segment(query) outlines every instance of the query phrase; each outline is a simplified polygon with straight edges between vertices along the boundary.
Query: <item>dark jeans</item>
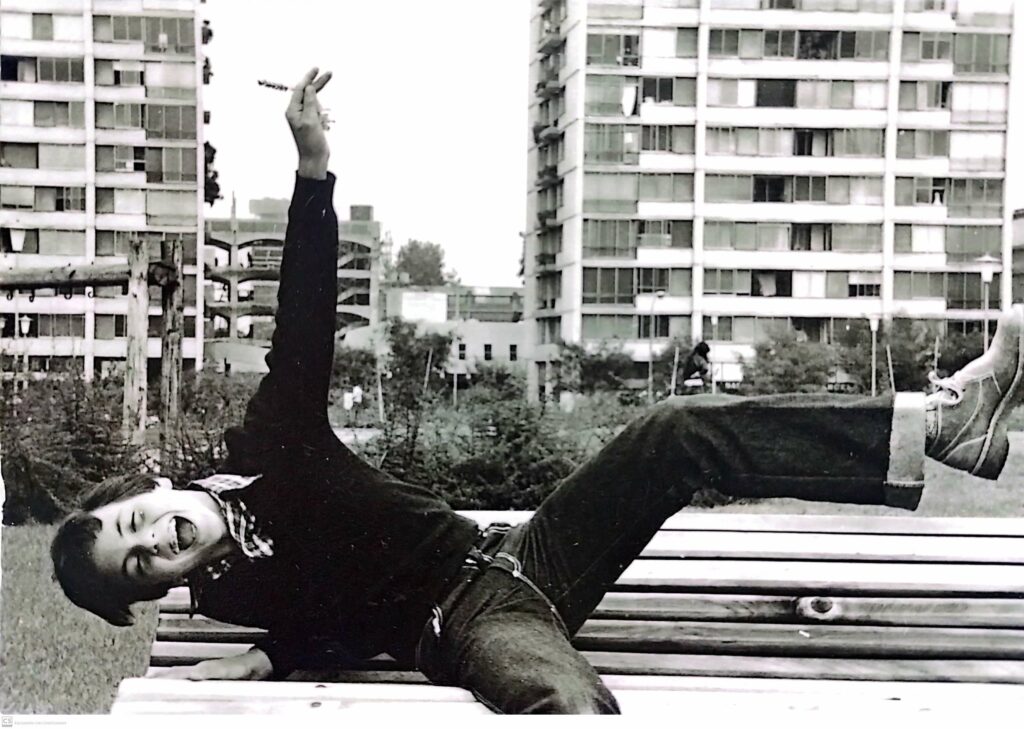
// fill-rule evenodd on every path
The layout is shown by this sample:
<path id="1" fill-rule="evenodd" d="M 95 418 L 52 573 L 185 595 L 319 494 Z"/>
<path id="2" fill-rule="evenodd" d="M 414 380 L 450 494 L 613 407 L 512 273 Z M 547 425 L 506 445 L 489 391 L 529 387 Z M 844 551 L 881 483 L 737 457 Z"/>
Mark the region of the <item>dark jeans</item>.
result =
<path id="1" fill-rule="evenodd" d="M 747 497 L 791 497 L 819 501 L 916 507 L 924 448 L 923 412 L 915 400 L 910 407 L 894 406 L 894 398 L 793 395 L 752 398 L 702 395 L 666 400 L 626 428 L 595 457 L 571 474 L 526 523 L 487 541 L 480 549 L 494 562 L 490 568 L 470 568 L 442 604 L 440 637 L 426 630 L 421 668 L 432 680 L 466 687 L 493 710 L 508 713 L 618 713 L 617 703 L 588 662 L 570 645 L 569 638 L 579 629 L 607 591 L 670 516 L 689 503 L 696 492 L 709 487 L 727 495 Z M 918 450 L 899 459 L 890 459 L 891 448 Z"/>

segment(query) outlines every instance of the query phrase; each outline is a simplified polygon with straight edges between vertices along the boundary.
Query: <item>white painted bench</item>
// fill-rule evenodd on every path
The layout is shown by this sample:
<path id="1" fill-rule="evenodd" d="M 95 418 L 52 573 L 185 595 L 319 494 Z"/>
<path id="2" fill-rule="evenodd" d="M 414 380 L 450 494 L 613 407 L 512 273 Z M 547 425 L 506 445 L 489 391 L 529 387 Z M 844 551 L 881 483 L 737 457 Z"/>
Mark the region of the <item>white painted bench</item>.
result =
<path id="1" fill-rule="evenodd" d="M 574 641 L 604 677 L 627 713 L 681 710 L 814 712 L 819 717 L 878 713 L 879 717 L 1014 703 L 1024 705 L 1024 519 L 749 515 L 684 512 L 670 519 L 609 593 Z M 462 689 L 429 685 L 419 673 L 382 655 L 355 669 L 297 673 L 287 682 L 192 682 L 139 677 L 122 681 L 112 713 L 221 713 L 298 711 L 487 713 Z M 247 650 L 259 631 L 188 615 L 188 593 L 173 591 L 163 602 L 149 671 Z M 464 512 L 482 523 L 524 520 L 526 512 Z"/>

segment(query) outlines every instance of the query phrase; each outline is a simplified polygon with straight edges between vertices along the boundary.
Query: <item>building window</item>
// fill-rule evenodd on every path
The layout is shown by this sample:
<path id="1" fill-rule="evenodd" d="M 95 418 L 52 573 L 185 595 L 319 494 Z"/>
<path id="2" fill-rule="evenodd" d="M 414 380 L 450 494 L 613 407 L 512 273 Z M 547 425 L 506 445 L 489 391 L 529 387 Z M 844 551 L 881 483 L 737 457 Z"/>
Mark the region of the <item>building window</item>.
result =
<path id="1" fill-rule="evenodd" d="M 84 128 L 84 102 L 34 101 L 33 106 L 33 124 L 38 127 L 61 127 Z"/>
<path id="2" fill-rule="evenodd" d="M 639 158 L 640 144 L 640 127 L 635 125 L 607 124 L 602 125 L 594 124 L 587 124 L 585 129 L 584 150 L 584 160 L 589 162 L 604 163 L 636 164 Z"/>
<path id="3" fill-rule="evenodd" d="M 587 34 L 587 64 L 598 66 L 638 66 L 640 58 L 640 36 L 635 34 Z"/>
<path id="4" fill-rule="evenodd" d="M 634 268 L 583 268 L 582 304 L 632 304 L 635 296 Z"/>
<path id="5" fill-rule="evenodd" d="M 945 81 L 901 81 L 899 89 L 899 110 L 925 110 L 946 109 L 950 108 L 950 100 L 951 82 Z"/>
<path id="6" fill-rule="evenodd" d="M 95 84 L 101 86 L 142 86 L 145 82 L 144 65 L 138 61 L 115 61 L 98 59 L 95 63 Z"/>
<path id="7" fill-rule="evenodd" d="M 1004 74 L 1008 72 L 1009 62 L 1009 35 L 956 33 L 953 58 L 955 73 L 990 74 Z"/>
<path id="8" fill-rule="evenodd" d="M 583 204 L 584 212 L 636 212 L 638 197 L 638 175 L 634 173 L 605 173 L 587 172 L 584 176 Z"/>
<path id="9" fill-rule="evenodd" d="M 666 315 L 655 315 L 653 318 L 653 334 L 652 331 L 652 317 L 649 315 L 641 315 L 636 317 L 637 328 L 636 337 L 643 339 L 647 339 L 651 337 L 660 338 L 667 338 L 669 334 L 670 317 Z"/>
<path id="10" fill-rule="evenodd" d="M 693 202 L 693 175 L 682 173 L 641 173 L 639 181 L 639 201 L 675 202 Z"/>
<path id="11" fill-rule="evenodd" d="M 655 151 L 670 152 L 682 154 L 692 154 L 694 150 L 694 127 L 690 126 L 666 125 L 644 125 L 642 128 L 641 151 Z"/>
<path id="12" fill-rule="evenodd" d="M 484 346 L 484 361 L 492 361 L 493 357 L 492 345 L 485 343 Z"/>
<path id="13" fill-rule="evenodd" d="M 737 29 L 716 29 L 714 28 L 710 30 L 709 43 L 709 55 L 712 57 L 735 57 L 739 55 L 739 35 L 740 31 Z"/>
<path id="14" fill-rule="evenodd" d="M 466 360 L 467 352 L 467 345 L 464 343 L 458 343 L 458 360 Z"/>
<path id="15" fill-rule="evenodd" d="M 0 147 L 0 167 L 31 169 L 38 169 L 38 144 L 31 144 L 8 142 L 1 142 Z"/>
<path id="16" fill-rule="evenodd" d="M 53 14 L 48 14 L 34 13 L 32 16 L 32 40 L 54 40 L 53 25 Z"/>
<path id="17" fill-rule="evenodd" d="M 763 33 L 763 49 L 762 54 L 764 58 L 796 58 L 796 31 L 792 30 L 765 30 Z"/>
<path id="18" fill-rule="evenodd" d="M 707 84 L 707 102 L 708 106 L 718 106 L 729 107 L 738 105 L 739 97 L 739 80 L 735 79 L 708 79 Z"/>
<path id="19" fill-rule="evenodd" d="M 794 107 L 796 103 L 796 95 L 797 81 L 792 79 L 758 79 L 756 89 L 756 105 L 760 107 Z"/>
<path id="20" fill-rule="evenodd" d="M 113 129 L 117 128 L 134 129 L 143 128 L 143 105 L 138 103 L 96 103 L 96 128 Z"/>
<path id="21" fill-rule="evenodd" d="M 162 139 L 195 139 L 197 126 L 196 107 L 191 105 L 181 106 L 176 106 L 149 104 L 145 108 L 145 126 L 147 138 Z"/>
<path id="22" fill-rule="evenodd" d="M 952 43 L 951 34 L 947 32 L 904 32 L 902 43 L 902 61 L 907 62 L 942 60 L 950 60 L 952 56 Z"/>
<path id="23" fill-rule="evenodd" d="M 637 222 L 625 220 L 596 220 L 586 219 L 583 223 L 582 248 L 584 257 L 609 257 L 634 258 L 637 242 Z"/>
<path id="24" fill-rule="evenodd" d="M 82 58 L 38 58 L 38 81 L 43 82 L 78 83 L 84 83 L 84 63 Z"/>
<path id="25" fill-rule="evenodd" d="M 900 129 L 897 135 L 897 158 L 922 158 L 945 157 L 949 156 L 949 130 L 916 130 Z"/>
<path id="26" fill-rule="evenodd" d="M 23 230 L 24 238 L 21 249 L 18 253 L 25 254 L 39 254 L 39 238 L 38 231 L 33 229 L 28 230 Z M 12 233 L 10 228 L 0 228 L 0 252 L 5 253 L 10 253 L 15 252 L 12 241 Z M 4 188 L 0 188 L 0 193 Z"/>
<path id="27" fill-rule="evenodd" d="M 509 361 L 513 362 L 518 361 L 518 349 L 517 344 L 509 344 Z"/>
<path id="28" fill-rule="evenodd" d="M 696 58 L 698 46 L 698 33 L 696 28 L 678 28 L 676 40 L 676 57 L 681 58 Z"/>

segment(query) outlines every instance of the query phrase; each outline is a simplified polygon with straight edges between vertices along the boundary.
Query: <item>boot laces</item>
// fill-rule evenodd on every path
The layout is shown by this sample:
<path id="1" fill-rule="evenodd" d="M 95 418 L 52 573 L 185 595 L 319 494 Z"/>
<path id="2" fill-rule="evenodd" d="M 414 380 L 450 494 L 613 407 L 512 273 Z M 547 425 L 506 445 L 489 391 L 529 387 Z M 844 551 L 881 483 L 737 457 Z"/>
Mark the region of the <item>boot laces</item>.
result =
<path id="1" fill-rule="evenodd" d="M 963 385 L 953 377 L 940 378 L 934 371 L 928 373 L 928 380 L 935 389 L 928 399 L 943 405 L 952 406 L 957 404 L 962 400 L 964 392 Z"/>

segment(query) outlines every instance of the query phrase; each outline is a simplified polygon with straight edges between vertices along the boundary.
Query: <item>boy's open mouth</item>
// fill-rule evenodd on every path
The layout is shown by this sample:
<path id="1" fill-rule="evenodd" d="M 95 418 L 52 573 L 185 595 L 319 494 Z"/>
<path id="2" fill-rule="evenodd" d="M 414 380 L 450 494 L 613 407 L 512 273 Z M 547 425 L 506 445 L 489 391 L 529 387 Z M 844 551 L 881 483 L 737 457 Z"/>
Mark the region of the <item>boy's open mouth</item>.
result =
<path id="1" fill-rule="evenodd" d="M 182 517 L 173 517 L 175 541 L 175 547 L 174 551 L 177 553 L 186 550 L 195 542 L 196 536 L 196 526 L 190 521 Z"/>

